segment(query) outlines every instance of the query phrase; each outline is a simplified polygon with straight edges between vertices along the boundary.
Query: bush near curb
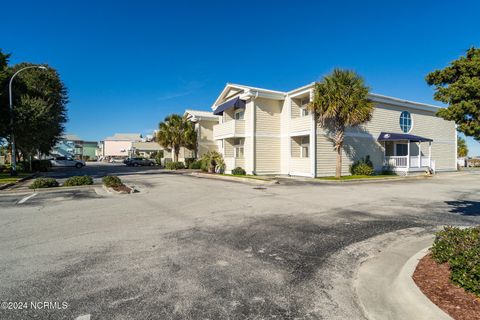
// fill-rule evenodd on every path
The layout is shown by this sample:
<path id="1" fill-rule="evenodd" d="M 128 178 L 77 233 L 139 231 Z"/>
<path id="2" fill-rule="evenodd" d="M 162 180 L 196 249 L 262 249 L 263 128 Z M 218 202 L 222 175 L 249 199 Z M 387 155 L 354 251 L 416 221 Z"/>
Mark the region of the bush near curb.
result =
<path id="1" fill-rule="evenodd" d="M 200 160 L 196 160 L 198 161 L 195 161 L 189 164 L 188 168 L 191 169 L 201 169 L 202 167 L 202 162 Z"/>
<path id="2" fill-rule="evenodd" d="M 374 172 L 373 164 L 370 159 L 370 157 L 368 154 L 366 157 L 356 161 L 350 166 L 350 173 L 353 175 L 372 175 L 376 172 Z"/>
<path id="3" fill-rule="evenodd" d="M 52 178 L 37 178 L 32 184 L 29 188 L 34 189 L 44 188 L 57 187 L 59 186 L 59 184 L 56 179 Z"/>
<path id="4" fill-rule="evenodd" d="M 480 296 L 480 226 L 476 226 L 478 227 L 461 229 L 456 227 L 446 227 L 441 231 L 436 233 L 436 237 L 433 245 L 431 249 L 433 259 L 438 263 L 444 263 L 448 262 L 451 270 L 451 278 L 452 282 L 477 295 Z"/>
<path id="5" fill-rule="evenodd" d="M 183 162 L 168 162 L 165 164 L 165 168 L 170 170 L 174 170 L 183 169 L 185 168 L 185 166 Z"/>
<path id="6" fill-rule="evenodd" d="M 246 171 L 242 168 L 241 167 L 237 167 L 233 169 L 232 172 L 233 175 L 246 175 Z"/>
<path id="7" fill-rule="evenodd" d="M 102 179 L 103 184 L 107 187 L 113 188 L 122 186 L 123 184 L 121 180 L 118 176 L 104 176 Z"/>
<path id="8" fill-rule="evenodd" d="M 68 178 L 63 185 L 64 186 L 74 186 L 89 185 L 93 184 L 93 181 L 92 177 L 88 176 L 75 176 Z"/>

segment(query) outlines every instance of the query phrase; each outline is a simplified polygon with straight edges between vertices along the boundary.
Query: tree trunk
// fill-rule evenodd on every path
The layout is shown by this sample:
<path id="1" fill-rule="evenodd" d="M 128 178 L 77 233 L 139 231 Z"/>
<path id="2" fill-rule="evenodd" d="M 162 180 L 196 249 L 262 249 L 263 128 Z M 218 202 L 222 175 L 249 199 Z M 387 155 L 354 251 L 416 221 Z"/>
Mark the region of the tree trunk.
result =
<path id="1" fill-rule="evenodd" d="M 180 148 L 178 147 L 174 147 L 174 162 L 178 162 Z"/>
<path id="2" fill-rule="evenodd" d="M 335 148 L 337 152 L 336 159 L 336 170 L 335 177 L 340 180 L 342 173 L 342 153 L 344 138 L 344 128 L 342 127 L 337 129 L 337 131 L 335 139 Z"/>
<path id="3" fill-rule="evenodd" d="M 337 146 L 336 149 L 337 149 L 336 162 L 336 172 L 335 176 L 338 180 L 339 179 L 341 178 L 342 170 L 342 148 L 341 146 Z"/>

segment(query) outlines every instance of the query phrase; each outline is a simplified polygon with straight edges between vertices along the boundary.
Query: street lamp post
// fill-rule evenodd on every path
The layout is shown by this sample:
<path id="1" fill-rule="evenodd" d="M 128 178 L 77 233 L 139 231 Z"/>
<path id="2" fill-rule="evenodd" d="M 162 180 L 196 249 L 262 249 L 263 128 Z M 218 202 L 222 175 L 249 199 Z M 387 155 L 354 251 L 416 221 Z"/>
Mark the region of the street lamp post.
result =
<path id="1" fill-rule="evenodd" d="M 48 69 L 44 66 L 36 65 L 32 66 L 28 66 L 21 69 L 14 73 L 10 80 L 9 85 L 9 104 L 11 116 L 10 118 L 11 134 L 11 147 L 12 145 L 11 152 L 11 165 L 12 163 L 11 170 L 11 174 L 12 176 L 16 175 L 16 152 L 15 147 L 14 126 L 13 107 L 12 86 L 12 82 L 16 75 L 23 71 L 27 69 L 35 68 L 42 69 Z"/>

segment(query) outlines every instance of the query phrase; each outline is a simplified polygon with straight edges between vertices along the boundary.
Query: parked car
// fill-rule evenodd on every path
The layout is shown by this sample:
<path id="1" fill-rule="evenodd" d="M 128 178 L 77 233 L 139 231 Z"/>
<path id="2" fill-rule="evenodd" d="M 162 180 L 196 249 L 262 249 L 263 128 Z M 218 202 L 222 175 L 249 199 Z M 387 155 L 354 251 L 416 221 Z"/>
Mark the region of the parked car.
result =
<path id="1" fill-rule="evenodd" d="M 128 166 L 151 166 L 155 165 L 155 162 L 145 158 L 137 157 L 135 158 L 129 158 L 124 161 L 124 163 Z"/>
<path id="2" fill-rule="evenodd" d="M 57 167 L 72 167 L 81 168 L 86 165 L 84 161 L 76 160 L 70 157 L 57 157 L 49 161 L 52 163 L 52 166 Z"/>

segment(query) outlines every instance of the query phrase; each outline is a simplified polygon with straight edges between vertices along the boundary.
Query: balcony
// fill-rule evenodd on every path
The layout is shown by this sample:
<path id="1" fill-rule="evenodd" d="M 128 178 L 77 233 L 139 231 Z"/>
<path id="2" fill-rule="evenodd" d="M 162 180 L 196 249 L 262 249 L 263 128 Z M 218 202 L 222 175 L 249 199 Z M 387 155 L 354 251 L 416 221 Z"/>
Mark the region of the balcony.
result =
<path id="1" fill-rule="evenodd" d="M 237 137 L 245 137 L 245 120 L 232 120 L 224 123 L 218 124 L 213 126 L 213 136 L 215 140 Z"/>
<path id="2" fill-rule="evenodd" d="M 311 125 L 312 119 L 311 121 L 311 116 L 303 116 L 305 117 L 300 117 L 292 118 L 290 122 L 290 133 L 293 134 L 300 132 L 304 133 L 304 132 L 312 130 L 311 129 Z"/>

